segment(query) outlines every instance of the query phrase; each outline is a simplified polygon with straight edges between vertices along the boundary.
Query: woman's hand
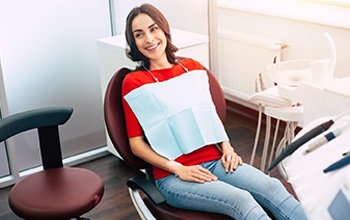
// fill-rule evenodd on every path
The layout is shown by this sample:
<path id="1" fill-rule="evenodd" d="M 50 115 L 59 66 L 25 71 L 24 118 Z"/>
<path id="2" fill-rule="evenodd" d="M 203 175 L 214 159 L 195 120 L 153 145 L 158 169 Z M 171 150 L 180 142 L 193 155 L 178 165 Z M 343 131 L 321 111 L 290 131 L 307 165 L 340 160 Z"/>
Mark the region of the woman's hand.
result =
<path id="1" fill-rule="evenodd" d="M 178 166 L 175 173 L 181 180 L 193 182 L 202 183 L 214 181 L 218 180 L 216 179 L 218 178 L 214 175 L 208 170 L 198 165 L 194 165 L 192 166 Z"/>
<path id="2" fill-rule="evenodd" d="M 229 142 L 223 142 L 221 145 L 221 147 L 223 154 L 221 158 L 221 161 L 224 166 L 226 172 L 230 172 L 231 173 L 235 170 L 236 170 L 239 165 L 242 165 L 243 162 L 241 158 L 234 150 L 234 149 Z"/>

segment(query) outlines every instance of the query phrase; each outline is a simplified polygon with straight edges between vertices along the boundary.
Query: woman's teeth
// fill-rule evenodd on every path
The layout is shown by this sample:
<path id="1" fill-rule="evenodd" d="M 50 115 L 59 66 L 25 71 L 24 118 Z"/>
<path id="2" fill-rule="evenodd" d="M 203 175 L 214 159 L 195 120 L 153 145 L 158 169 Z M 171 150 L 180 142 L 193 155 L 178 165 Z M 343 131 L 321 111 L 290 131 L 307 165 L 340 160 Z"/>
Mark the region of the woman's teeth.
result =
<path id="1" fill-rule="evenodd" d="M 154 49 L 159 45 L 157 44 L 154 45 L 146 48 L 148 50 L 153 50 Z"/>

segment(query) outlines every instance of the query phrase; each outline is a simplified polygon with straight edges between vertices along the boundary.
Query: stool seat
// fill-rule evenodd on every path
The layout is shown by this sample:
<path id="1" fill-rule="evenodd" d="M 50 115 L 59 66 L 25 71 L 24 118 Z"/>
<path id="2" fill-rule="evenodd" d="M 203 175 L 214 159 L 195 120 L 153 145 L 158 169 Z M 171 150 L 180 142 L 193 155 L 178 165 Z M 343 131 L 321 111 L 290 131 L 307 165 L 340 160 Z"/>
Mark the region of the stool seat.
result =
<path id="1" fill-rule="evenodd" d="M 57 168 L 47 169 L 26 177 L 18 182 L 11 190 L 9 194 L 9 204 L 12 210 L 19 216 L 25 219 L 66 219 L 77 218 L 81 215 L 89 211 L 96 206 L 102 198 L 104 191 L 104 186 L 100 177 L 92 171 L 80 168 L 66 167 Z"/>

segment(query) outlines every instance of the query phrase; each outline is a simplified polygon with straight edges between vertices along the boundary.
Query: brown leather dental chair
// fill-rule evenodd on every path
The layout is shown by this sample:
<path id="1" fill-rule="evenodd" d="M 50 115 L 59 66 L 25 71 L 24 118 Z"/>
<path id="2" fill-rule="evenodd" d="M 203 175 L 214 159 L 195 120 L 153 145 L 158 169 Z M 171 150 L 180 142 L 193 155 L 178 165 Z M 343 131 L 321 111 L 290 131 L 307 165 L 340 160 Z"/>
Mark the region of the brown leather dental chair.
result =
<path id="1" fill-rule="evenodd" d="M 154 184 L 154 180 L 152 176 L 152 172 L 151 165 L 147 163 L 133 154 L 130 148 L 126 130 L 122 101 L 121 89 L 124 78 L 130 71 L 128 68 L 121 68 L 111 78 L 106 90 L 104 102 L 104 107 L 105 121 L 108 133 L 112 143 L 119 154 L 126 163 L 131 167 L 138 170 L 145 170 L 146 176 L 142 175 L 129 179 L 127 183 L 132 200 L 137 211 L 142 219 L 164 219 L 168 220 L 175 219 L 184 219 L 182 220 L 194 219 L 209 220 L 218 219 L 222 220 L 231 218 L 222 214 L 194 211 L 175 208 L 167 204 L 164 197 L 158 190 Z M 215 77 L 209 70 L 207 70 L 212 98 L 219 116 L 222 121 L 225 121 L 226 115 L 226 104 L 223 91 Z"/>

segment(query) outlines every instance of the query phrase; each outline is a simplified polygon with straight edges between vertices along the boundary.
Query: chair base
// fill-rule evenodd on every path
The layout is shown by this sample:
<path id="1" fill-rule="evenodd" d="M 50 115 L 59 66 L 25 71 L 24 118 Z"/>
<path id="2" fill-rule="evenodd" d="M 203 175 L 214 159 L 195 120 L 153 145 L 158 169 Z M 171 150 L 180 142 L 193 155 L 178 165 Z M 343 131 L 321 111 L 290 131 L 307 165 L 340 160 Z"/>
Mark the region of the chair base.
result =
<path id="1" fill-rule="evenodd" d="M 153 220 L 157 219 L 176 220 L 201 219 L 200 220 L 226 220 L 232 219 L 225 215 L 220 214 L 216 213 L 202 212 L 188 210 L 178 209 L 171 206 L 165 203 L 159 204 L 161 205 L 156 205 L 152 202 L 150 198 L 145 195 L 141 195 L 140 190 L 131 190 L 129 187 L 129 192 L 135 207 L 137 210 L 139 215 L 142 220 Z M 284 180 L 280 180 L 282 184 L 291 195 L 298 199 L 291 184 Z M 269 216 L 273 218 L 271 213 L 266 210 Z"/>
<path id="2" fill-rule="evenodd" d="M 232 218 L 221 214 L 205 212 L 201 212 L 181 209 L 176 208 L 169 205 L 165 202 L 159 205 L 154 204 L 149 197 L 145 195 L 141 195 L 139 190 L 133 190 L 129 189 L 129 192 L 135 207 L 136 208 L 141 219 L 146 220 L 164 219 L 169 220 L 186 220 L 190 219 L 211 220 L 227 220 Z"/>

